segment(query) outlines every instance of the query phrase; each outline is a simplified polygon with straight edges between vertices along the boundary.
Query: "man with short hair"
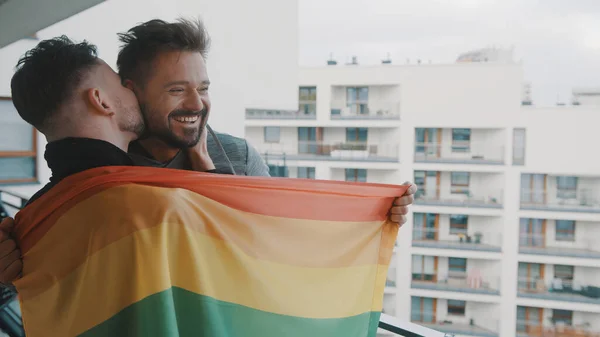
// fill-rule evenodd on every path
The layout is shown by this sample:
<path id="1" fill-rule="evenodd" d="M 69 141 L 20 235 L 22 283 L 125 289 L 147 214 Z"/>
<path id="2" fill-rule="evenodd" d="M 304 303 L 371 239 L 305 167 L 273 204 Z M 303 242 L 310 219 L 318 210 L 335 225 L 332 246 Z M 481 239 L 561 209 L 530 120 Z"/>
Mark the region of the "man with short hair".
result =
<path id="1" fill-rule="evenodd" d="M 50 182 L 40 193 L 50 188 L 67 175 L 97 166 L 118 165 L 138 165 L 245 175 L 268 176 L 268 169 L 259 154 L 244 139 L 222 134 L 210 138 L 204 130 L 209 129 L 206 123 L 210 113 L 209 84 L 205 60 L 210 40 L 201 21 L 179 20 L 172 24 L 161 20 L 152 20 L 134 27 L 119 37 L 123 43 L 117 62 L 122 83 L 135 92 L 146 124 L 146 132 L 139 141 L 130 143 L 128 157 L 117 151 L 106 150 L 111 147 L 103 143 L 90 150 L 89 144 L 110 140 L 91 123 L 80 124 L 82 129 L 70 128 L 75 134 L 62 133 L 60 137 L 83 137 L 96 138 L 92 141 L 68 140 L 53 137 L 59 141 L 48 143 L 45 157 L 51 161 L 54 156 L 61 159 L 54 162 L 54 167 L 60 167 L 60 175 L 54 172 Z M 9 234 L 12 227 L 12 219 L 7 218 L 0 225 L 0 283 L 8 284 L 19 275 L 22 265 L 19 258 L 20 254 Z M 93 117 L 97 112 L 116 110 L 117 102 L 121 102 L 125 112 L 138 110 L 129 110 L 132 94 L 119 83 L 115 83 L 116 75 L 104 62 L 98 59 L 106 73 L 100 73 L 109 79 L 117 98 L 112 101 L 99 94 L 98 103 L 81 104 L 77 106 L 88 106 Z M 390 211 L 390 220 L 401 225 L 405 223 L 408 207 L 412 202 L 416 187 L 412 184 L 404 196 L 398 197 Z M 136 123 L 141 122 L 129 115 L 112 113 L 105 116 L 114 118 L 112 127 L 127 125 L 139 134 Z M 24 103 L 37 100 L 34 94 L 25 89 L 30 81 L 12 87 L 20 89 L 16 96 L 22 95 L 27 98 L 13 98 L 18 109 L 22 109 Z M 90 161 L 71 169 L 77 154 Z M 124 141 L 136 139 L 119 136 L 118 149 L 123 150 Z M 53 59 L 49 57 L 44 66 L 52 68 Z M 82 92 L 74 92 L 70 98 L 81 98 Z M 76 58 L 72 63 L 76 69 L 81 64 Z M 55 143 L 65 145 L 54 152 Z M 88 94 L 86 102 L 96 96 Z M 79 150 L 71 150 L 72 146 L 80 146 Z M 35 107 L 43 110 L 44 104 Z M 80 122 L 66 120 L 70 123 L 84 123 Z M 65 119 L 73 115 L 65 114 Z"/>

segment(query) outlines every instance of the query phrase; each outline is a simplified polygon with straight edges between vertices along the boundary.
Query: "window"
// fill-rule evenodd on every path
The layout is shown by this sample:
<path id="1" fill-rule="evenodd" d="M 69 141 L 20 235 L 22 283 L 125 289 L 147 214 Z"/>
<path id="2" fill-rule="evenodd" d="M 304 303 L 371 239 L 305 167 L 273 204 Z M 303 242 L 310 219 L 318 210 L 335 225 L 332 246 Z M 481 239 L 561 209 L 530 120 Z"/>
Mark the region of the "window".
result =
<path id="1" fill-rule="evenodd" d="M 543 174 L 521 174 L 521 203 L 534 204 L 542 204 L 546 203 L 547 177 L 547 175 Z"/>
<path id="2" fill-rule="evenodd" d="M 468 216 L 466 215 L 450 215 L 450 234 L 467 234 Z"/>
<path id="3" fill-rule="evenodd" d="M 449 300 L 447 301 L 448 309 L 448 314 L 451 315 L 460 316 L 464 316 L 465 314 L 466 303 L 465 301 L 457 300 Z"/>
<path id="4" fill-rule="evenodd" d="M 448 259 L 449 267 L 449 272 L 453 274 L 462 274 L 466 273 L 466 270 L 467 262 L 466 258 L 457 258 L 451 257 Z"/>
<path id="5" fill-rule="evenodd" d="M 471 129 L 463 128 L 452 128 L 452 152 L 470 152 L 470 147 Z"/>
<path id="6" fill-rule="evenodd" d="M 299 110 L 300 114 L 307 115 L 316 115 L 316 87 L 299 87 Z"/>
<path id="7" fill-rule="evenodd" d="M 280 127 L 265 127 L 264 130 L 264 141 L 267 143 L 279 143 L 280 141 Z"/>
<path id="8" fill-rule="evenodd" d="M 368 87 L 347 87 L 346 90 L 346 104 L 350 109 L 351 113 L 356 114 L 368 114 Z"/>
<path id="9" fill-rule="evenodd" d="M 575 199 L 577 195 L 577 186 L 578 178 L 569 176 L 561 176 L 557 178 L 557 198 L 566 199 Z"/>
<path id="10" fill-rule="evenodd" d="M 414 222 L 413 231 L 413 240 L 437 240 L 438 235 L 439 214 L 427 213 L 415 213 L 413 218 Z"/>
<path id="11" fill-rule="evenodd" d="M 345 169 L 345 181 L 356 182 L 367 182 L 367 170 L 365 169 Z"/>
<path id="12" fill-rule="evenodd" d="M 524 128 L 513 129 L 513 165 L 524 165 L 525 159 L 525 150 L 526 132 Z"/>
<path id="13" fill-rule="evenodd" d="M 298 178 L 311 179 L 315 179 L 315 168 L 313 167 L 298 167 Z"/>
<path id="14" fill-rule="evenodd" d="M 553 309 L 552 318 L 552 322 L 555 324 L 560 322 L 566 324 L 564 325 L 570 326 L 572 325 L 573 317 L 573 311 L 567 310 L 563 310 Z"/>
<path id="15" fill-rule="evenodd" d="M 571 242 L 575 241 L 575 221 L 567 220 L 556 220 L 556 226 L 555 237 L 556 241 L 571 241 Z"/>
<path id="16" fill-rule="evenodd" d="M 518 267 L 518 290 L 526 290 L 537 289 L 538 285 L 538 281 L 544 279 L 544 265 L 535 263 L 527 263 L 519 262 Z"/>
<path id="17" fill-rule="evenodd" d="M 270 176 L 273 177 L 288 177 L 288 170 L 287 166 L 280 166 L 272 165 L 268 165 L 269 169 Z"/>
<path id="18" fill-rule="evenodd" d="M 520 228 L 519 243 L 521 247 L 545 247 L 546 241 L 546 220 L 542 219 L 520 218 Z"/>
<path id="19" fill-rule="evenodd" d="M 0 184 L 11 184 L 33 182 L 37 182 L 37 176 L 36 161 L 37 153 L 36 130 L 20 118 L 10 98 L 0 97 Z"/>
<path id="20" fill-rule="evenodd" d="M 469 190 L 470 172 L 451 172 L 451 194 L 464 194 L 469 195 Z"/>
<path id="21" fill-rule="evenodd" d="M 419 281 L 436 281 L 437 265 L 437 257 L 430 256 L 416 255 L 412 255 L 412 280 Z"/>
<path id="22" fill-rule="evenodd" d="M 554 277 L 560 279 L 564 281 L 571 281 L 573 280 L 574 272 L 574 266 L 562 265 L 554 265 Z"/>
<path id="23" fill-rule="evenodd" d="M 437 306 L 436 299 L 431 298 L 411 296 L 411 321 L 415 322 L 432 323 L 436 322 L 436 308 Z"/>
<path id="24" fill-rule="evenodd" d="M 368 134 L 368 129 L 366 128 L 346 128 L 346 141 L 351 143 L 352 142 L 367 142 Z"/>

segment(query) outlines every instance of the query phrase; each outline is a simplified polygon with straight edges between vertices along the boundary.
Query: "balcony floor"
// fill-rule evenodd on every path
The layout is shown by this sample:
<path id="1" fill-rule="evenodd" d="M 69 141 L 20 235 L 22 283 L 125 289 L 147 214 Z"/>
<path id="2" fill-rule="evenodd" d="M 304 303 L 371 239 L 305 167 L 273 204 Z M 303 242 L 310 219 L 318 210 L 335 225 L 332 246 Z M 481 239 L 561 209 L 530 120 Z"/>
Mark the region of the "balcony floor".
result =
<path id="1" fill-rule="evenodd" d="M 414 203 L 417 205 L 434 206 L 463 207 L 480 208 L 487 208 L 502 209 L 504 205 L 497 203 L 488 203 L 484 201 L 468 200 L 462 200 L 442 199 L 444 200 L 436 199 L 430 199 L 424 198 L 422 199 L 416 199 Z"/>
<path id="2" fill-rule="evenodd" d="M 557 292 L 530 292 L 519 290 L 517 295 L 522 298 L 527 298 L 547 300 L 557 301 L 572 302 L 594 304 L 600 305 L 600 298 L 595 298 L 584 296 L 579 294 L 564 292 L 565 293 Z"/>
<path id="3" fill-rule="evenodd" d="M 399 162 L 398 158 L 370 156 L 362 157 L 364 156 L 331 156 L 327 155 L 305 154 L 285 154 L 267 153 L 262 156 L 269 159 L 290 160 L 296 160 L 319 161 L 347 161 L 370 162 Z"/>
<path id="4" fill-rule="evenodd" d="M 462 164 L 485 165 L 504 165 L 504 160 L 481 159 L 459 158 L 450 158 L 428 157 L 420 157 L 416 156 L 414 160 L 415 163 L 425 163 L 448 164 Z"/>
<path id="5" fill-rule="evenodd" d="M 600 205 L 592 206 L 568 205 L 539 204 L 521 203 L 520 208 L 522 210 L 545 211 L 567 212 L 578 213 L 600 213 Z"/>
<path id="6" fill-rule="evenodd" d="M 466 284 L 462 285 L 456 284 L 451 284 L 439 282 L 415 281 L 411 281 L 411 288 L 429 290 L 446 291 L 466 293 L 480 294 L 487 295 L 498 295 L 500 294 L 499 290 L 488 288 L 480 287 L 482 288 L 474 288 L 470 287 Z"/>
<path id="7" fill-rule="evenodd" d="M 536 247 L 522 246 L 518 249 L 520 254 L 543 255 L 557 256 L 566 257 L 589 258 L 596 259 L 600 258 L 600 252 L 591 250 L 583 249 L 570 248 L 546 247 Z"/>
<path id="8" fill-rule="evenodd" d="M 463 250 L 476 251 L 497 252 L 501 252 L 501 247 L 492 245 L 462 242 L 457 241 L 431 240 L 413 240 L 412 243 L 413 247 L 435 248 L 438 249 L 450 249 Z"/>
<path id="9" fill-rule="evenodd" d="M 466 324 L 452 324 L 430 323 L 423 323 L 417 322 L 417 323 L 429 328 L 448 334 L 463 335 L 467 336 L 484 337 L 495 337 L 499 336 L 499 334 L 490 330 L 485 329 L 477 326 L 473 326 Z"/>

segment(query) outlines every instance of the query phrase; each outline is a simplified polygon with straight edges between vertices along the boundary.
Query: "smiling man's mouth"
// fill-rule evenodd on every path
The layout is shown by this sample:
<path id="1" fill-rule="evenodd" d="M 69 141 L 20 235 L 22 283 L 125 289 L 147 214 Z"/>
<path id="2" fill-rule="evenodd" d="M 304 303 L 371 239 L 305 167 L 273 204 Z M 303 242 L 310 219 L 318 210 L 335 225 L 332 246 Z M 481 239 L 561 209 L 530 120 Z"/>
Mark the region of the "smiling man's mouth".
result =
<path id="1" fill-rule="evenodd" d="M 174 120 L 181 123 L 189 124 L 193 124 L 199 121 L 200 120 L 200 116 L 198 115 L 194 115 L 196 116 L 177 116 L 173 117 Z"/>

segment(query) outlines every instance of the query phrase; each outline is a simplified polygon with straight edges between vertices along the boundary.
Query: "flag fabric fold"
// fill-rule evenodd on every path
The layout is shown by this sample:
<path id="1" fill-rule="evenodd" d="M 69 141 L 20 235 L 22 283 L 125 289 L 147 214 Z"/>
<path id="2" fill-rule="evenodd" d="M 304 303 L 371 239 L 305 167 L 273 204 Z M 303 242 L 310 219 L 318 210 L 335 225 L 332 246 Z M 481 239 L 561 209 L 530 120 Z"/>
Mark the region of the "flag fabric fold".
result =
<path id="1" fill-rule="evenodd" d="M 314 336 L 375 337 L 377 329 L 386 277 L 398 228 L 386 218 L 394 198 L 405 193 L 406 186 L 381 185 L 311 180 L 224 176 L 175 170 L 135 167 L 105 167 L 92 169 L 69 177 L 17 214 L 15 231 L 23 256 L 23 277 L 15 283 L 18 290 L 26 336 L 142 336 L 147 337 L 202 336 L 246 337 Z"/>

